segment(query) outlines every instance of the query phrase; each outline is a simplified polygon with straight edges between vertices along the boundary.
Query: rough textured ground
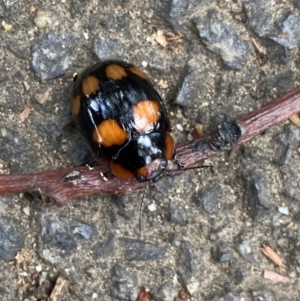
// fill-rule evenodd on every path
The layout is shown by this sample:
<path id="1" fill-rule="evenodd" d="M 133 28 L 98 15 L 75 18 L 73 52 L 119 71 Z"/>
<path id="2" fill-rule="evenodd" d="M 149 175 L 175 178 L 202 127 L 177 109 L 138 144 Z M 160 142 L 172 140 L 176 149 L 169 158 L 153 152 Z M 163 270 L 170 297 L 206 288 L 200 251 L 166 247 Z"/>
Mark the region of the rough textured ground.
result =
<path id="1" fill-rule="evenodd" d="M 174 300 L 181 289 L 188 289 L 193 300 L 245 300 L 299 300 L 299 262 L 300 258 L 299 229 L 300 225 L 299 188 L 300 169 L 299 146 L 300 130 L 288 121 L 274 127 L 247 144 L 212 160 L 215 174 L 206 169 L 187 172 L 178 177 L 165 179 L 151 186 L 146 194 L 142 233 L 138 228 L 138 217 L 142 191 L 123 197 L 97 195 L 72 201 L 63 209 L 26 195 L 0 197 L 0 296 L 3 301 L 26 300 L 45 300 L 59 274 L 69 280 L 70 287 L 63 300 L 136 300 L 141 287 L 148 286 L 153 294 L 153 300 Z M 175 141 L 184 141 L 191 138 L 190 132 L 196 124 L 203 124 L 206 133 L 212 130 L 227 116 L 234 118 L 261 106 L 269 100 L 299 85 L 300 1 L 242 0 L 233 1 L 179 0 L 119 1 L 71 0 L 51 1 L 1 0 L 0 5 L 0 17 L 2 24 L 0 30 L 0 173 L 27 173 L 70 166 L 84 162 L 87 156 L 86 147 L 70 122 L 70 98 L 73 74 L 100 59 L 119 58 L 135 64 L 147 73 L 164 99 L 171 116 Z M 262 254 L 260 249 L 264 243 L 269 243 L 285 262 L 286 268 L 279 268 Z M 263 278 L 265 268 L 289 277 L 293 281 L 287 284 L 275 283 Z M 31 113 L 24 119 L 21 114 L 26 107 Z M 279 212 L 284 207 L 288 207 L 288 216 Z"/>

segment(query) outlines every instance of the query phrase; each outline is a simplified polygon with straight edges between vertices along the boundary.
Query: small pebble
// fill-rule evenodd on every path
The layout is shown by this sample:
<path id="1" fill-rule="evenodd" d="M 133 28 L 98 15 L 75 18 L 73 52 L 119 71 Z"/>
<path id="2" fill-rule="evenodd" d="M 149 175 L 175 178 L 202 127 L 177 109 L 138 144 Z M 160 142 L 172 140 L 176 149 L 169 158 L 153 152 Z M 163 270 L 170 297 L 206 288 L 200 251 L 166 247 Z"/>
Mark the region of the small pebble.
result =
<path id="1" fill-rule="evenodd" d="M 51 13 L 46 11 L 38 11 L 37 14 L 36 18 L 34 20 L 35 25 L 36 25 L 39 29 L 44 28 L 51 26 L 53 22 L 51 18 Z"/>
<path id="2" fill-rule="evenodd" d="M 190 133 L 188 133 L 187 138 L 188 141 L 193 141 L 193 139 L 194 139 L 192 134 Z"/>
<path id="3" fill-rule="evenodd" d="M 99 59 L 102 60 L 115 59 L 121 59 L 125 50 L 125 45 L 117 39 L 107 38 L 99 36 L 94 39 L 94 52 Z"/>
<path id="4" fill-rule="evenodd" d="M 288 277 L 292 278 L 296 278 L 297 276 L 297 274 L 295 270 L 293 270 L 289 272 Z"/>
<path id="5" fill-rule="evenodd" d="M 278 206 L 278 209 L 279 213 L 286 215 L 289 215 L 289 210 L 287 206 Z"/>
<path id="6" fill-rule="evenodd" d="M 153 203 L 149 205 L 148 208 L 149 211 L 153 212 L 157 210 L 157 205 L 154 203 Z"/>
<path id="7" fill-rule="evenodd" d="M 3 27 L 5 31 L 10 31 L 12 29 L 12 25 L 8 23 L 6 23 L 3 19 L 2 23 L 2 27 Z"/>
<path id="8" fill-rule="evenodd" d="M 42 270 L 42 266 L 39 265 L 35 267 L 35 268 L 37 272 L 41 272 Z"/>
<path id="9" fill-rule="evenodd" d="M 48 276 L 48 273 L 45 271 L 44 270 L 41 274 L 41 276 L 39 280 L 40 285 L 45 282 Z"/>
<path id="10" fill-rule="evenodd" d="M 89 36 L 87 32 L 83 32 L 83 36 L 85 40 L 88 40 L 89 38 Z"/>
<path id="11" fill-rule="evenodd" d="M 26 216 L 30 216 L 30 209 L 28 206 L 24 208 L 23 211 L 24 212 Z"/>
<path id="12" fill-rule="evenodd" d="M 23 84 L 24 88 L 26 92 L 29 91 L 30 87 L 31 86 L 27 83 L 29 82 L 24 81 Z"/>
<path id="13" fill-rule="evenodd" d="M 22 271 L 17 274 L 22 277 L 27 277 L 28 275 L 28 273 L 24 271 Z"/>
<path id="14" fill-rule="evenodd" d="M 183 131 L 183 127 L 182 124 L 176 124 L 176 128 L 180 131 Z"/>

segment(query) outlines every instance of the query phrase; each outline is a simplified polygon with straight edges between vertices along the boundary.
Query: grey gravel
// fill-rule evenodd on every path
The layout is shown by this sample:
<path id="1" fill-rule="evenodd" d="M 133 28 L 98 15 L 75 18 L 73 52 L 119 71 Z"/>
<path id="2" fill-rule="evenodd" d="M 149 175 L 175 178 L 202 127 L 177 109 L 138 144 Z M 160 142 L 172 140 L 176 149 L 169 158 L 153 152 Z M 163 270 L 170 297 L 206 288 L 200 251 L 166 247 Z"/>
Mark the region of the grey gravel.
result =
<path id="1" fill-rule="evenodd" d="M 244 2 L 244 7 L 249 18 L 248 21 L 250 26 L 260 37 L 269 38 L 281 45 L 288 51 L 293 49 L 299 46 L 300 37 L 299 32 L 299 13 L 290 11 L 286 11 L 291 7 L 285 5 L 282 7 L 278 6 L 277 13 L 273 14 L 268 10 L 268 6 L 274 4 L 274 2 L 267 0 L 260 1 L 258 0 L 248 1 Z M 261 10 L 259 14 L 257 14 L 257 9 Z"/>
<path id="2" fill-rule="evenodd" d="M 32 64 L 33 68 L 37 76 L 43 80 L 52 79 L 64 74 L 71 63 L 70 55 L 73 51 L 76 44 L 76 39 L 70 35 L 62 34 L 58 35 L 52 31 L 47 32 L 44 37 L 44 38 L 32 47 L 32 57 L 33 55 Z"/>
<path id="3" fill-rule="evenodd" d="M 93 230 L 91 226 L 85 223 L 79 223 L 75 222 L 73 227 L 71 227 L 71 232 L 77 236 L 84 239 L 89 239 L 91 238 L 93 234 Z"/>
<path id="4" fill-rule="evenodd" d="M 94 52 L 99 59 L 102 60 L 117 59 L 121 59 L 124 52 L 125 48 L 124 44 L 116 39 L 106 38 L 102 37 L 98 37 L 94 39 Z"/>
<path id="5" fill-rule="evenodd" d="M 300 46 L 300 21 L 299 16 L 291 12 L 290 12 L 286 18 L 281 22 L 278 25 L 278 31 L 276 36 L 271 36 L 270 38 L 276 42 L 280 44 L 289 50 L 291 50 L 296 47 Z"/>
<path id="6" fill-rule="evenodd" d="M 117 300 L 135 301 L 136 300 L 137 290 L 135 283 L 136 283 L 135 277 L 133 276 L 127 271 L 119 264 L 115 264 L 117 265 L 114 265 L 112 271 L 112 275 L 113 285 L 111 289 L 110 295 Z"/>
<path id="7" fill-rule="evenodd" d="M 271 214 L 269 213 L 275 210 L 274 204 L 270 203 L 271 197 L 272 186 L 267 181 L 264 176 L 263 171 L 259 172 L 250 170 L 252 171 L 245 171 L 243 175 L 245 180 L 245 187 L 247 187 L 246 192 L 243 198 L 243 205 L 245 210 L 251 218 L 255 219 L 259 219 L 261 215 L 266 214 Z"/>
<path id="8" fill-rule="evenodd" d="M 18 230 L 21 229 L 17 226 L 19 223 L 17 220 L 9 217 L 4 216 L 0 216 L 0 256 L 1 260 L 14 260 L 15 258 L 16 253 L 24 246 L 24 238 L 23 233 Z"/>
<path id="9" fill-rule="evenodd" d="M 193 247 L 191 243 L 187 241 L 183 241 L 180 246 L 179 256 L 179 260 L 178 261 L 179 267 L 182 273 L 187 276 L 193 271 L 193 262 L 194 256 Z"/>
<path id="10" fill-rule="evenodd" d="M 137 260 L 141 260 L 145 261 L 152 260 L 165 257 L 168 255 L 167 251 L 162 247 L 157 246 L 151 243 L 142 241 L 140 240 L 128 238 L 120 238 L 119 240 L 124 252 L 125 256 L 126 259 L 132 261 Z"/>
<path id="11" fill-rule="evenodd" d="M 216 261 L 221 262 L 227 262 L 233 259 L 233 253 L 229 246 L 227 242 L 221 241 L 218 246 L 217 245 L 213 251 L 213 254 Z"/>
<path id="12" fill-rule="evenodd" d="M 84 245 L 84 241 L 92 239 L 93 235 L 93 230 L 91 226 L 78 220 L 68 220 L 65 216 L 61 216 L 57 220 L 54 215 L 50 214 L 50 215 L 45 214 L 41 216 L 40 223 L 41 230 L 39 246 L 38 253 L 39 251 L 40 256 L 46 260 L 55 264 L 64 264 L 64 260 L 69 258 L 76 253 L 76 248 L 81 245 Z"/>
<path id="13" fill-rule="evenodd" d="M 245 260 L 249 262 L 253 262 L 254 260 L 253 251 L 250 242 L 247 234 L 241 233 L 235 237 L 235 242 L 236 248 L 239 253 L 243 258 Z"/>
<path id="14" fill-rule="evenodd" d="M 223 21 L 225 18 L 225 16 L 216 11 L 213 10 L 208 12 L 208 13 L 204 19 L 198 19 L 194 21 L 197 28 L 202 41 L 206 46 L 209 50 L 221 56 L 222 59 L 227 66 L 235 70 L 240 70 L 246 62 L 250 49 L 248 44 L 241 38 L 233 27 L 233 26 Z"/>
<path id="15" fill-rule="evenodd" d="M 248 20 L 247 20 L 250 27 L 252 29 L 261 37 L 265 37 L 269 36 L 274 28 L 274 18 L 271 10 L 268 10 L 268 7 L 272 5 L 273 1 L 271 0 L 254 0 L 252 1 L 245 1 L 243 4 L 247 14 Z M 259 11 L 261 13 L 256 13 Z"/>
<path id="16" fill-rule="evenodd" d="M 175 28 L 179 28 L 179 26 L 185 23 L 192 17 L 194 13 L 201 10 L 207 3 L 212 2 L 209 0 L 168 0 L 164 1 L 158 1 L 157 6 L 158 10 L 167 21 L 172 23 Z"/>
<path id="17" fill-rule="evenodd" d="M 154 295 L 154 299 L 155 298 L 159 300 L 174 300 L 173 298 L 176 291 L 173 283 L 169 282 L 165 282 L 167 283 L 164 283 L 159 287 L 157 291 Z"/>
<path id="18" fill-rule="evenodd" d="M 199 99 L 197 94 L 200 86 L 204 88 L 206 86 L 204 85 L 206 77 L 203 71 L 203 68 L 199 62 L 195 60 L 192 60 L 188 62 L 186 73 L 179 91 L 175 99 L 175 103 L 181 106 L 188 107 L 190 107 L 196 103 L 197 99 Z"/>

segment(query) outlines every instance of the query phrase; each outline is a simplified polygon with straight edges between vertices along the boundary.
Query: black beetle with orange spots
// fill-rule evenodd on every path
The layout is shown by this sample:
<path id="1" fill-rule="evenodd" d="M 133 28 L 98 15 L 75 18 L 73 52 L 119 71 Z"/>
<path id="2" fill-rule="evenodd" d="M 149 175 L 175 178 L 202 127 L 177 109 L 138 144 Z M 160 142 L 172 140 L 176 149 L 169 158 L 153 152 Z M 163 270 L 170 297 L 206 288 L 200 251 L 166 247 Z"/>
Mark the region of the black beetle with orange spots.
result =
<path id="1" fill-rule="evenodd" d="M 111 160 L 111 171 L 115 176 L 126 179 L 130 179 L 134 177 L 139 181 L 154 181 L 158 179 L 167 166 L 169 160 L 173 158 L 175 145 L 171 134 L 171 124 L 166 110 L 161 98 L 150 82 L 146 74 L 135 66 L 121 61 L 107 61 L 102 63 L 98 63 L 88 68 L 79 76 L 75 80 L 72 103 L 72 112 L 81 130 L 97 154 L 102 154 Z"/>

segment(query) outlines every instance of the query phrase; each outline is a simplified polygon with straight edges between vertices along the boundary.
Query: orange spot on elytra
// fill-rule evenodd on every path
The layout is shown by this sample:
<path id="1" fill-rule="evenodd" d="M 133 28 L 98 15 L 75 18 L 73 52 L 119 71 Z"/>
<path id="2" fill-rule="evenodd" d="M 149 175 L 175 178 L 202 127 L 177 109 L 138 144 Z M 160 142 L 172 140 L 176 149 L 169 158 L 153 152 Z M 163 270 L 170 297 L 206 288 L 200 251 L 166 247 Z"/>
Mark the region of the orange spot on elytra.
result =
<path id="1" fill-rule="evenodd" d="M 117 64 L 111 64 L 107 66 L 105 72 L 106 72 L 106 76 L 111 79 L 116 80 L 121 80 L 122 78 L 127 76 L 127 74 L 124 68 L 121 66 Z"/>
<path id="2" fill-rule="evenodd" d="M 135 126 L 138 132 L 146 132 L 150 131 L 153 127 L 155 123 L 157 123 L 160 117 L 160 108 L 158 103 L 152 100 L 144 100 L 146 101 L 141 101 L 134 106 L 133 111 Z"/>
<path id="3" fill-rule="evenodd" d="M 79 114 L 80 108 L 80 95 L 78 95 L 76 96 L 72 99 L 71 107 L 72 113 L 75 117 L 76 116 Z"/>
<path id="4" fill-rule="evenodd" d="M 96 77 L 91 75 L 83 79 L 82 84 L 82 91 L 84 95 L 89 95 L 95 93 L 96 93 L 97 90 L 99 85 L 99 79 Z"/>
<path id="5" fill-rule="evenodd" d="M 173 137 L 170 134 L 166 133 L 165 145 L 165 149 L 164 154 L 166 160 L 170 160 L 173 156 L 174 152 L 175 144 Z"/>
<path id="6" fill-rule="evenodd" d="M 131 72 L 135 74 L 144 79 L 147 79 L 147 75 L 145 73 L 135 66 L 132 66 L 129 68 Z"/>
<path id="7" fill-rule="evenodd" d="M 114 175 L 120 178 L 126 179 L 130 180 L 129 179 L 133 178 L 133 173 L 126 169 L 121 165 L 120 164 L 113 161 L 111 161 L 111 166 L 110 164 L 111 171 Z"/>
<path id="8" fill-rule="evenodd" d="M 117 122 L 113 119 L 107 119 L 100 123 L 96 128 L 93 133 L 93 139 L 95 142 L 100 144 L 106 147 L 110 147 L 114 145 L 121 145 L 128 139 L 128 135 L 126 131 L 123 130 Z"/>
<path id="9" fill-rule="evenodd" d="M 135 172 L 136 174 L 137 175 L 143 178 L 144 179 L 148 179 L 149 175 L 149 172 L 148 165 L 145 166 L 140 168 Z"/>

